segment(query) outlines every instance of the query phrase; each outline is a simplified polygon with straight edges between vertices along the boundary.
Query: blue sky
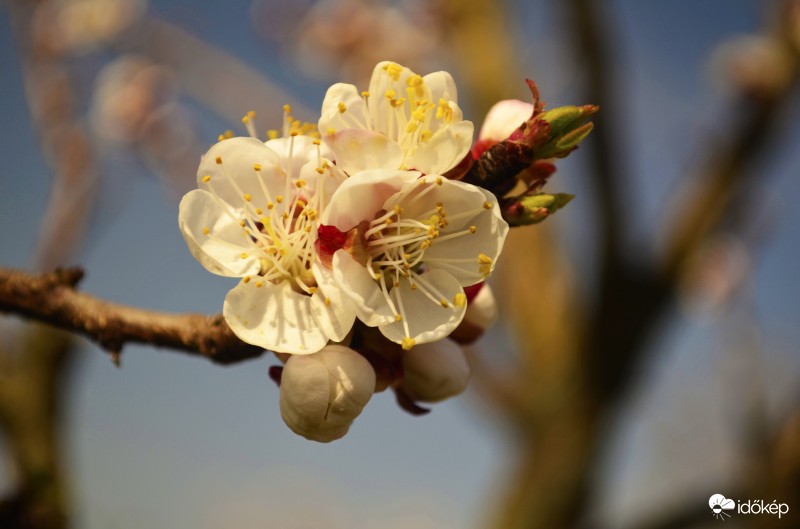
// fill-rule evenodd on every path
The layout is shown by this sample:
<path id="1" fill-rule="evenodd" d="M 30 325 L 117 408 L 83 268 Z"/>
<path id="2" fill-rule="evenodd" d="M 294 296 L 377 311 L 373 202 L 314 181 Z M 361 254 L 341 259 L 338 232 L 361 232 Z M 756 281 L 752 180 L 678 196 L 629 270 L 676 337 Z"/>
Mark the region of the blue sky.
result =
<path id="1" fill-rule="evenodd" d="M 86 345 L 80 359 L 74 386 L 67 439 L 80 527 L 89 529 L 155 527 L 215 529 L 237 521 L 244 527 L 308 528 L 321 519 L 330 528 L 366 529 L 383 520 L 385 528 L 448 529 L 478 527 L 499 493 L 512 450 L 502 427 L 471 394 L 436 406 L 433 414 L 415 419 L 398 410 L 390 394 L 377 394 L 345 439 L 329 445 L 310 443 L 292 434 L 279 419 L 277 387 L 267 378 L 268 358 L 224 368 L 177 354 L 134 345 L 126 349 L 120 371 L 94 346 Z M 621 22 L 616 61 L 626 113 L 624 137 L 632 147 L 625 153 L 635 181 L 629 183 L 635 240 L 651 244 L 655 227 L 665 219 L 665 196 L 676 190 L 676 180 L 697 157 L 698 142 L 723 122 L 722 92 L 707 75 L 708 52 L 723 39 L 755 29 L 760 22 L 759 1 L 642 2 L 614 1 Z M 108 300 L 161 310 L 217 313 L 232 282 L 209 274 L 190 256 L 177 229 L 177 203 L 140 166 L 110 168 L 135 177 L 103 187 L 100 221 L 77 260 L 88 272 L 81 288 Z M 622 419 L 618 438 L 626 453 L 611 450 L 604 485 L 607 505 L 598 509 L 614 521 L 632 515 L 636 497 L 648 506 L 650 475 L 664 469 L 648 466 L 649 459 L 664 454 L 660 427 L 681 429 L 674 389 L 683 385 L 696 388 L 698 401 L 705 401 L 704 380 L 719 367 L 725 346 L 715 329 L 680 320 L 665 332 L 666 338 Z M 0 22 L 0 157 L 4 162 L 0 180 L 0 266 L 28 267 L 40 218 L 46 205 L 50 179 L 27 114 L 7 11 L 1 11 Z M 774 202 L 778 223 L 767 247 L 760 256 L 751 294 L 767 339 L 767 365 L 796 367 L 791 346 L 800 338 L 789 326 L 797 320 L 800 283 L 794 280 L 800 218 L 787 199 L 800 191 L 796 176 L 800 152 L 785 147 L 798 140 L 798 128 L 787 120 L 782 153 L 763 165 L 764 188 L 758 191 L 759 199 Z M 253 34 L 247 22 L 247 3 L 153 1 L 150 11 L 223 48 L 279 82 L 311 109 L 320 104 L 326 85 L 301 79 Z M 554 36 L 561 15 L 541 2 L 513 2 L 523 71 L 531 71 L 550 104 L 576 103 L 575 78 L 557 59 L 565 54 Z M 579 151 L 561 165 L 558 188 L 579 195 L 557 220 L 574 256 L 584 255 L 592 242 L 584 227 L 590 218 L 590 204 L 580 198 L 584 181 Z M 219 131 L 220 119 L 208 116 L 197 133 L 211 142 Z M 673 450 L 690 450 L 696 439 L 690 430 Z M 647 422 L 656 409 L 663 415 L 661 423 Z M 676 476 L 674 483 L 693 480 L 691 474 Z M 716 423 L 724 441 L 726 426 Z M 0 489 L 6 482 L 0 465 Z"/>

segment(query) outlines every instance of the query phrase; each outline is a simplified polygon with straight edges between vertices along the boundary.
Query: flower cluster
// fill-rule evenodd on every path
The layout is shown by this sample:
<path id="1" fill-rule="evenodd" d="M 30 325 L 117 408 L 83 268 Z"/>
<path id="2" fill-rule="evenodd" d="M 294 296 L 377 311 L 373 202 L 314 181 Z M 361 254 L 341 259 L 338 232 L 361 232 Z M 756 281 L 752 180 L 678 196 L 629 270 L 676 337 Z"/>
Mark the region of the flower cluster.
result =
<path id="1" fill-rule="evenodd" d="M 494 269 L 509 229 L 497 198 L 490 190 L 453 178 L 457 167 L 474 157 L 472 123 L 463 119 L 453 78 L 445 71 L 422 76 L 392 61 L 377 64 L 367 92 L 339 82 L 325 94 L 318 126 L 298 122 L 286 106 L 282 138 L 274 131 L 266 143 L 256 138 L 252 112 L 243 119 L 252 137 L 224 137 L 203 156 L 198 172 L 198 189 L 187 194 L 180 204 L 179 225 L 192 255 L 211 273 L 241 279 L 226 297 L 222 313 L 233 332 L 244 341 L 276 352 L 286 362 L 280 380 L 282 417 L 293 431 L 310 439 L 326 442 L 342 437 L 375 390 L 391 384 L 400 396 L 413 402 L 436 402 L 465 390 L 470 370 L 460 346 L 445 337 L 471 341 L 490 325 L 497 313 L 491 290 L 483 283 Z M 522 104 L 492 117 L 477 145 L 502 141 L 530 116 L 533 106 Z"/>

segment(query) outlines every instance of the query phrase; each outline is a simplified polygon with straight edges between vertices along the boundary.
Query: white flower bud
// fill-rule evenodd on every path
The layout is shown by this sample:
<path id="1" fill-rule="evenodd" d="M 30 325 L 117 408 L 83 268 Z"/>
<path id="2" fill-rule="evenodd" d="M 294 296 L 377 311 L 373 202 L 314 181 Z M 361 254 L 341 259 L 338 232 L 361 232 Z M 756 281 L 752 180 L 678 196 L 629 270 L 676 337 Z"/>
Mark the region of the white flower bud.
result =
<path id="1" fill-rule="evenodd" d="M 495 104 L 488 112 L 478 136 L 478 140 L 491 140 L 495 142 L 499 142 L 509 137 L 524 122 L 530 118 L 533 113 L 534 108 L 533 104 L 517 100 L 504 100 Z"/>
<path id="2" fill-rule="evenodd" d="M 318 353 L 307 355 L 291 355 L 283 370 L 280 387 L 280 409 L 283 420 L 292 431 L 310 440 L 321 442 L 330 442 L 345 435 L 354 419 L 358 416 L 373 394 L 376 381 L 375 373 L 368 361 L 354 350 L 341 345 L 328 345 Z"/>
<path id="3" fill-rule="evenodd" d="M 491 288 L 488 284 L 484 284 L 476 296 L 469 303 L 465 315 L 464 320 L 484 331 L 490 328 L 494 323 L 498 316 L 498 310 L 497 303 Z"/>
<path id="4" fill-rule="evenodd" d="M 413 400 L 423 402 L 437 402 L 462 393 L 467 387 L 470 375 L 470 369 L 461 347 L 451 340 L 446 339 L 431 343 L 418 345 L 402 354 L 404 377 L 399 387 Z"/>

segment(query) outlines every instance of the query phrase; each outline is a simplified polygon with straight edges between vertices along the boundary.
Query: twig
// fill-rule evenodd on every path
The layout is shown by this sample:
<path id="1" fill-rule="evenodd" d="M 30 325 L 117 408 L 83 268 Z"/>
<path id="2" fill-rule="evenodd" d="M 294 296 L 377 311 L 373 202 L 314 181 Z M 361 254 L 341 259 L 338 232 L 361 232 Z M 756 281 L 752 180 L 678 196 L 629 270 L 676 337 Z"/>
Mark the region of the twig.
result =
<path id="1" fill-rule="evenodd" d="M 243 342 L 234 335 L 221 315 L 207 316 L 196 314 L 173 314 L 140 309 L 100 300 L 90 295 L 76 291 L 75 287 L 83 275 L 82 270 L 75 268 L 59 270 L 48 274 L 36 275 L 0 268 L 0 310 L 40 321 L 70 331 L 85 335 L 111 353 L 119 353 L 126 343 L 142 343 L 179 350 L 193 355 L 202 356 L 218 364 L 230 364 L 261 356 L 263 349 Z"/>

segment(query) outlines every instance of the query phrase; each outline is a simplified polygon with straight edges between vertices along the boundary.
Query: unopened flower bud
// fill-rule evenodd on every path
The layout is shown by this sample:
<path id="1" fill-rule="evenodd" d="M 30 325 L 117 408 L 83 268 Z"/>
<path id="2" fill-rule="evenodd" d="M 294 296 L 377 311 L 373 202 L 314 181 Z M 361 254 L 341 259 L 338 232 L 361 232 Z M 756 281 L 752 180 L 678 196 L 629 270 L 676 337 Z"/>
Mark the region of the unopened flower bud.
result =
<path id="1" fill-rule="evenodd" d="M 462 393 L 468 385 L 470 374 L 470 369 L 461 347 L 451 340 L 445 339 L 436 342 L 418 345 L 403 354 L 403 361 L 404 377 L 398 388 L 406 395 L 415 401 L 426 402 L 437 402 Z"/>
<path id="2" fill-rule="evenodd" d="M 556 211 L 562 208 L 574 198 L 574 195 L 563 193 L 552 194 L 538 193 L 533 195 L 525 196 L 515 200 L 504 206 L 502 210 L 503 216 L 510 225 L 517 226 L 536 224 L 542 221 L 552 214 Z"/>
<path id="3" fill-rule="evenodd" d="M 328 442 L 338 439 L 345 435 L 354 419 L 358 416 L 373 394 L 376 380 L 375 373 L 369 362 L 354 350 L 341 345 L 328 345 L 319 352 L 308 355 L 291 355 L 283 370 L 280 386 L 280 409 L 283 420 L 292 431 L 310 440 Z"/>
<path id="4" fill-rule="evenodd" d="M 460 344 L 471 344 L 480 338 L 494 323 L 498 316 L 498 308 L 496 300 L 491 287 L 487 284 L 480 284 L 480 288 L 477 291 L 474 296 L 469 299 L 467 308 L 464 318 L 457 329 L 450 336 L 450 338 Z"/>
<path id="5" fill-rule="evenodd" d="M 533 119 L 549 124 L 549 130 L 543 127 L 533 127 L 537 132 L 535 137 L 528 138 L 534 145 L 536 159 L 557 158 L 562 158 L 568 155 L 593 129 L 593 123 L 586 121 L 598 111 L 599 107 L 595 105 L 585 105 L 583 106 L 569 106 L 559 107 L 543 112 Z"/>

